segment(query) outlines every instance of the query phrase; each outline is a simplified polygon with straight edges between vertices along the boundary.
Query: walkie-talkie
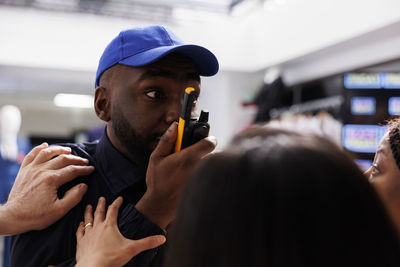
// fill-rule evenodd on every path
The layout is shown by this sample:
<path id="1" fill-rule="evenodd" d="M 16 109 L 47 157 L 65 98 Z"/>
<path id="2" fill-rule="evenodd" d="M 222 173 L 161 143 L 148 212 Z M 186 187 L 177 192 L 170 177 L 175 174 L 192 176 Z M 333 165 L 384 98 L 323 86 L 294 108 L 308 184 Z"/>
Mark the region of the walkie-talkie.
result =
<path id="1" fill-rule="evenodd" d="M 208 136 L 210 127 L 208 123 L 208 119 L 209 115 L 208 111 L 204 111 L 202 110 L 198 119 L 194 118 L 191 118 L 192 108 L 197 96 L 194 88 L 188 86 L 185 90 L 184 100 L 179 120 L 178 129 L 178 134 L 176 143 L 175 148 L 175 153 L 191 145 Z"/>

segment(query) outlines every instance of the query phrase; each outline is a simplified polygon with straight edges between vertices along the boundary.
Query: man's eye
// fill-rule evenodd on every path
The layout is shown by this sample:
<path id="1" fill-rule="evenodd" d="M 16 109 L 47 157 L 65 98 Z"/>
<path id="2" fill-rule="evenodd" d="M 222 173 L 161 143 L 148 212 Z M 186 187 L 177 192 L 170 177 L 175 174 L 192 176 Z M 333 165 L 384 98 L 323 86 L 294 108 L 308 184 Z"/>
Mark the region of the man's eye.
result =
<path id="1" fill-rule="evenodd" d="M 156 90 L 151 90 L 153 91 L 149 91 L 145 93 L 147 97 L 148 96 L 150 98 L 154 99 L 161 98 L 161 94 L 160 92 Z"/>

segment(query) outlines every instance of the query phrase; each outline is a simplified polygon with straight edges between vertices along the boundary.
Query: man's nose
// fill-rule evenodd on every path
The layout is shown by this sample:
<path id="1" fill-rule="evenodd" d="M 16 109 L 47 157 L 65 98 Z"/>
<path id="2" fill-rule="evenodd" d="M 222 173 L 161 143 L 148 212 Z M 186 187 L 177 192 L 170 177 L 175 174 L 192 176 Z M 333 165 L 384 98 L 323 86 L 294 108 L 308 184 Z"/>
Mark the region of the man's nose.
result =
<path id="1" fill-rule="evenodd" d="M 169 125 L 170 124 L 175 121 L 178 121 L 182 106 L 182 102 L 180 99 L 176 99 L 172 101 L 168 107 L 166 114 L 166 121 Z"/>
<path id="2" fill-rule="evenodd" d="M 364 173 L 364 176 L 368 179 L 369 179 L 372 171 L 372 167 L 368 168 Z"/>

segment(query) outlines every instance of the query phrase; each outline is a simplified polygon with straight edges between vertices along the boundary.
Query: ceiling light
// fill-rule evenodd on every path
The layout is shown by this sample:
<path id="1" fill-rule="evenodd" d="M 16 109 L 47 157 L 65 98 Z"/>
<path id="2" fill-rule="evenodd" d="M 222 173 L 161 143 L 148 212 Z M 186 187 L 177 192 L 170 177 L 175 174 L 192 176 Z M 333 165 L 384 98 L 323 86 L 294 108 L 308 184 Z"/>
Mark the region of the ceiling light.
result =
<path id="1" fill-rule="evenodd" d="M 55 96 L 53 100 L 54 104 L 59 107 L 83 108 L 92 108 L 94 100 L 93 96 L 89 95 L 75 94 L 66 94 L 60 93 Z"/>

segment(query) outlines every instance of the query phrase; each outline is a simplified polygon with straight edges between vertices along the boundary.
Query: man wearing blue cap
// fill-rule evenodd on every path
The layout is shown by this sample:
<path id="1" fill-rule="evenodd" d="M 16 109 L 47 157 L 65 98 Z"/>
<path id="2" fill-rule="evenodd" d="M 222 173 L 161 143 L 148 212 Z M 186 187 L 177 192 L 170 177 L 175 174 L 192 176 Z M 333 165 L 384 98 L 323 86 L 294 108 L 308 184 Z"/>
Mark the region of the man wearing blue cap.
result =
<path id="1" fill-rule="evenodd" d="M 100 196 L 104 196 L 109 204 L 119 196 L 123 196 L 124 202 L 119 218 L 119 229 L 124 236 L 131 239 L 139 239 L 147 236 L 164 233 L 167 226 L 173 219 L 180 194 L 188 178 L 202 157 L 212 151 L 217 143 L 214 137 L 208 137 L 177 153 L 172 153 L 177 135 L 177 122 L 181 108 L 185 87 L 192 87 L 200 94 L 200 76 L 212 76 L 218 72 L 218 61 L 210 51 L 200 46 L 185 44 L 171 32 L 162 26 L 151 26 L 122 31 L 106 48 L 100 60 L 96 76 L 95 109 L 97 116 L 108 124 L 103 136 L 98 142 L 79 144 L 66 144 L 72 148 L 73 154 L 89 159 L 89 164 L 94 166 L 95 170 L 92 174 L 77 179 L 60 189 L 60 195 L 76 184 L 83 182 L 88 185 L 88 190 L 81 203 L 55 224 L 41 231 L 30 232 L 14 237 L 12 241 L 11 266 L 45 266 L 49 265 L 74 266 L 75 262 L 76 241 L 75 234 L 80 222 L 84 220 L 87 227 L 91 227 L 94 222 L 82 217 L 87 204 L 95 206 Z M 126 266 L 149 266 L 158 249 L 154 249 L 140 254 L 129 262 Z"/>

